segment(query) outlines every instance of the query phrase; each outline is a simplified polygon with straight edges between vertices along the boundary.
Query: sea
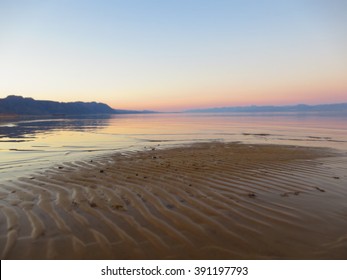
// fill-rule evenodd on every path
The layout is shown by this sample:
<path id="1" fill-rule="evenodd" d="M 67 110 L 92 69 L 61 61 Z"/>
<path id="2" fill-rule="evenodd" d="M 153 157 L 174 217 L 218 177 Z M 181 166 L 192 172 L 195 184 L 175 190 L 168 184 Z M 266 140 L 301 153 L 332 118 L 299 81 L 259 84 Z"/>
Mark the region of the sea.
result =
<path id="1" fill-rule="evenodd" d="M 0 118 L 0 182 L 17 179 L 23 176 L 28 176 L 34 172 L 56 166 L 60 163 L 86 160 L 115 153 L 126 153 L 154 148 L 159 149 L 170 147 L 189 145 L 192 143 L 217 141 L 224 142 L 234 142 L 250 144 L 268 144 L 306 146 L 331 148 L 343 152 L 347 152 L 347 115 L 338 115 L 311 113 L 269 113 L 265 114 L 203 113 L 160 113 L 156 114 L 123 114 L 88 116 L 70 116 L 11 118 Z"/>

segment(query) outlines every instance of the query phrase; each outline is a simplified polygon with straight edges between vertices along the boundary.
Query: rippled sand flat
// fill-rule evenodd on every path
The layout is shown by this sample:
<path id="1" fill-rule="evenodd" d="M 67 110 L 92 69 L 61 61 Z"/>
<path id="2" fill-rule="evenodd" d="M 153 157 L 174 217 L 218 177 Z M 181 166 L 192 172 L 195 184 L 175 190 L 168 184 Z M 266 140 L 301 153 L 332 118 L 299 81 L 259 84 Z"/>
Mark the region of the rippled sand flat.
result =
<path id="1" fill-rule="evenodd" d="M 69 162 L 18 180 L 0 183 L 0 250 L 2 259 L 347 259 L 347 160 L 346 155 L 319 148 L 267 145 L 253 145 L 212 142 L 177 148 L 163 149 L 154 145 L 147 151 L 118 154 L 96 158 L 91 161 Z"/>

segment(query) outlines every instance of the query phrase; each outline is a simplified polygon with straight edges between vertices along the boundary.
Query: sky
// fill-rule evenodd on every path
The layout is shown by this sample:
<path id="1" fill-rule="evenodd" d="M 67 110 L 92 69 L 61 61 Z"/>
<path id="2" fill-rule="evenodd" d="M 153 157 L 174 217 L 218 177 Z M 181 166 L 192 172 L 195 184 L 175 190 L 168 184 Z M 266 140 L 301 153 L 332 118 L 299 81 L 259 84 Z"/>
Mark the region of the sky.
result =
<path id="1" fill-rule="evenodd" d="M 61 101 L 95 101 L 107 103 L 113 108 L 126 109 L 143 109 L 167 111 L 214 107 L 260 105 L 314 104 L 347 102 L 347 0 L 292 0 L 288 1 L 230 0 L 97 0 L 0 0 L 0 99 L 10 95 L 20 95 L 37 99 Z"/>

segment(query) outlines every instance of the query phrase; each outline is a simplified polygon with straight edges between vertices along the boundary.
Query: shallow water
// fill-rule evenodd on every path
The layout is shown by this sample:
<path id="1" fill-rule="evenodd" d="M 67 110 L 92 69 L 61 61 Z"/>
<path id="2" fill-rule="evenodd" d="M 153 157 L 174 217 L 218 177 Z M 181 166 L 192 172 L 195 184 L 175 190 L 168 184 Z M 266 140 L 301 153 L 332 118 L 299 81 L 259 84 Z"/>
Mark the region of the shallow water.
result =
<path id="1" fill-rule="evenodd" d="M 0 120 L 0 180 L 14 179 L 32 172 L 38 169 L 44 169 L 63 162 L 89 159 L 109 152 L 149 149 L 168 146 L 187 144 L 194 142 L 219 141 L 236 141 L 246 143 L 284 144 L 319 147 L 327 147 L 347 151 L 347 116 L 319 116 L 312 114 L 263 114 L 259 115 L 221 114 L 147 114 L 145 115 L 116 115 L 92 117 L 73 117 L 45 119 L 41 118 L 20 120 Z"/>

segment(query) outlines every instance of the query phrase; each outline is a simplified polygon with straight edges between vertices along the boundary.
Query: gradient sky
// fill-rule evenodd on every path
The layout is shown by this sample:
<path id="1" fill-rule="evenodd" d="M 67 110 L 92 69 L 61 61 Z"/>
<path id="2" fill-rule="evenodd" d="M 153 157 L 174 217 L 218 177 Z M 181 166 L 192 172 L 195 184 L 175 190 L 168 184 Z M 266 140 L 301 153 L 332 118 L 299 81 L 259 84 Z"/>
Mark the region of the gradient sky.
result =
<path id="1" fill-rule="evenodd" d="M 41 99 L 63 101 L 94 101 L 105 102 L 115 108 L 133 109 L 177 110 L 195 108 L 243 105 L 276 105 L 305 103 L 310 104 L 347 102 L 347 0 L 290 0 L 286 1 L 232 0 L 156 0 L 93 0 L 0 0 L 0 99 L 12 94 Z"/>

